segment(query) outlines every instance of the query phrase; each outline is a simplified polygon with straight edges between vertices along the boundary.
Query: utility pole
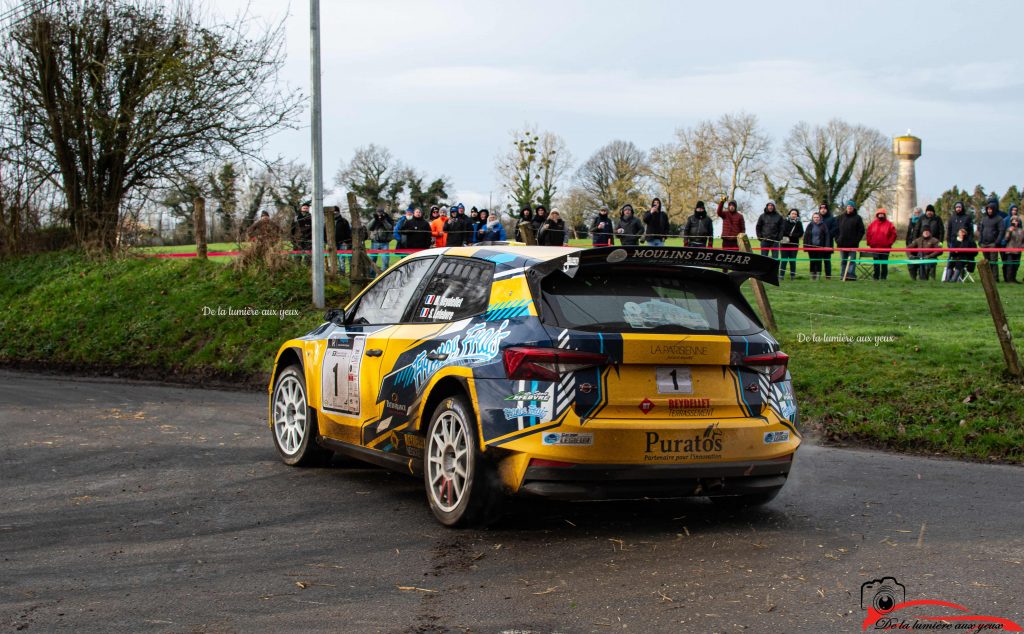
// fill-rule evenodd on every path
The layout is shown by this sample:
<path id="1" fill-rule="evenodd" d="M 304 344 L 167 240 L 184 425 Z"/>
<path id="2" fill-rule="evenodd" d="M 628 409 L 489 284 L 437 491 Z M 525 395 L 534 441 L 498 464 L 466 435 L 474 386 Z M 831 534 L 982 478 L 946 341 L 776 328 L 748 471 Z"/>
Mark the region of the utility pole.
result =
<path id="1" fill-rule="evenodd" d="M 313 184 L 312 225 L 312 300 L 315 307 L 323 309 L 325 304 L 324 291 L 324 247 L 323 243 L 324 229 L 322 162 L 321 77 L 320 66 L 320 21 L 319 0 L 310 0 L 310 25 L 311 119 Z"/>

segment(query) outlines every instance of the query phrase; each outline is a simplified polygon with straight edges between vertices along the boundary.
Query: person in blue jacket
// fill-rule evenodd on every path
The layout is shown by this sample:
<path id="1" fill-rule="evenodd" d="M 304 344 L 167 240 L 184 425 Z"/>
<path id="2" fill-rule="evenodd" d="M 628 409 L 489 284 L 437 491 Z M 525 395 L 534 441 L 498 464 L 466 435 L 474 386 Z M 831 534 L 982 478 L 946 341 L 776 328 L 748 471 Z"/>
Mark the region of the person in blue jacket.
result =
<path id="1" fill-rule="evenodd" d="M 489 210 L 483 209 L 479 211 L 478 221 L 474 224 L 473 239 L 474 242 L 495 242 L 506 241 L 507 238 L 505 230 L 497 213 L 493 219 L 490 216 Z"/>

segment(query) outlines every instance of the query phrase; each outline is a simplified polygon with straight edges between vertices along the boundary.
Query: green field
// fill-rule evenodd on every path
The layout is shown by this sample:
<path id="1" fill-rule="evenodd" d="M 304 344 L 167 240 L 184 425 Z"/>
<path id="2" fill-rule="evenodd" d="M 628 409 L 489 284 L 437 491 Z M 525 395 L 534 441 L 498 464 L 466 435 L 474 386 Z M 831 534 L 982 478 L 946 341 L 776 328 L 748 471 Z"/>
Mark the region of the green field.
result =
<path id="1" fill-rule="evenodd" d="M 801 425 L 831 439 L 983 460 L 993 459 L 1024 463 L 1024 384 L 1009 381 L 981 284 L 913 283 L 899 267 L 887 282 L 812 282 L 806 278 L 807 263 L 799 264 L 800 278 L 768 289 L 781 331 L 777 336 L 787 352 L 801 409 Z M 298 265 L 279 274 L 240 272 L 222 264 L 191 259 L 123 258 L 99 261 L 66 251 L 0 262 L 0 365 L 49 368 L 205 383 L 214 381 L 263 387 L 278 343 L 319 325 L 322 313 L 309 305 L 309 270 Z M 1024 341 L 1024 285 L 999 285 L 1016 342 Z M 346 293 L 346 280 L 328 281 L 328 304 L 340 305 Z M 218 309 L 273 311 L 274 315 L 217 315 Z M 298 312 L 280 317 L 280 310 Z"/>

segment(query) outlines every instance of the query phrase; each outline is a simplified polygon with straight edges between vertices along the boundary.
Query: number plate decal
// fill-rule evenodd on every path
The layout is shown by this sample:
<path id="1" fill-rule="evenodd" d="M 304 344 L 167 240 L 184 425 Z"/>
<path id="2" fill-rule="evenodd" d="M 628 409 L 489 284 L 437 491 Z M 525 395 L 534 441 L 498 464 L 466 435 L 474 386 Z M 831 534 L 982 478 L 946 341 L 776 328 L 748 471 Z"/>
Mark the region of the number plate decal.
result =
<path id="1" fill-rule="evenodd" d="M 346 338 L 329 338 L 321 371 L 321 393 L 323 409 L 358 416 L 360 412 L 359 378 L 365 340 L 363 335 Z"/>
<path id="2" fill-rule="evenodd" d="M 656 378 L 657 392 L 660 394 L 693 394 L 691 368 L 685 366 L 663 367 L 656 367 Z"/>

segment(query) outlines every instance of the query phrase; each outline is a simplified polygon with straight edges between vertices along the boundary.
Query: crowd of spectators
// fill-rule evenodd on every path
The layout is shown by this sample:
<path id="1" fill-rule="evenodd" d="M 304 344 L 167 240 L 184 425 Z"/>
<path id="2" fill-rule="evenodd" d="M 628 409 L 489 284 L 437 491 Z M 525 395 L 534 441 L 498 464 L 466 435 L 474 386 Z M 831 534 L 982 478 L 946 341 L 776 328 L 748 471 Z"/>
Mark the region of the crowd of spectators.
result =
<path id="1" fill-rule="evenodd" d="M 912 280 L 935 280 L 939 255 L 948 252 L 943 281 L 960 281 L 973 272 L 979 249 L 1001 249 L 984 255 L 1001 272 L 1003 282 L 1016 283 L 1024 244 L 1024 231 L 1018 205 L 1012 205 L 1008 211 L 1000 211 L 998 199 L 990 197 L 978 222 L 962 202 L 957 202 L 950 217 L 944 222 L 932 205 L 915 210 L 903 234 L 904 248 L 894 250 L 899 232 L 883 207 L 876 210 L 868 225 L 851 199 L 834 212 L 823 202 L 805 224 L 798 209 L 789 209 L 784 216 L 770 200 L 756 221 L 753 234 L 760 241 L 760 254 L 780 260 L 780 278 L 796 278 L 799 262 L 806 262 L 811 280 L 833 279 L 833 255 L 839 251 L 838 279 L 845 281 L 857 281 L 859 273 L 870 272 L 874 281 L 888 279 L 890 255 L 905 265 Z M 412 205 L 395 220 L 384 209 L 377 209 L 368 225 L 361 227 L 361 240 L 370 239 L 372 250 L 379 252 L 381 266 L 387 268 L 392 240 L 397 250 L 418 250 L 433 247 L 461 246 L 509 239 L 499 215 L 472 206 L 468 211 L 462 203 L 430 206 L 428 215 Z M 630 204 L 623 205 L 615 218 L 607 207 L 601 207 L 587 227 L 592 246 L 637 245 L 661 246 L 676 235 L 659 198 L 653 198 L 649 209 L 638 215 Z M 520 209 L 512 238 L 523 243 L 529 240 L 543 246 L 567 246 L 570 230 L 556 208 L 549 211 L 542 205 Z M 678 233 L 686 247 L 715 247 L 714 223 L 703 201 L 698 201 Z M 721 220 L 720 249 L 739 249 L 738 236 L 747 233 L 746 222 L 735 201 L 723 198 L 717 203 L 716 216 Z M 303 204 L 290 231 L 296 250 L 309 251 L 312 231 L 308 202 Z M 351 249 L 353 235 L 348 221 L 335 206 L 335 238 L 339 249 Z"/>

